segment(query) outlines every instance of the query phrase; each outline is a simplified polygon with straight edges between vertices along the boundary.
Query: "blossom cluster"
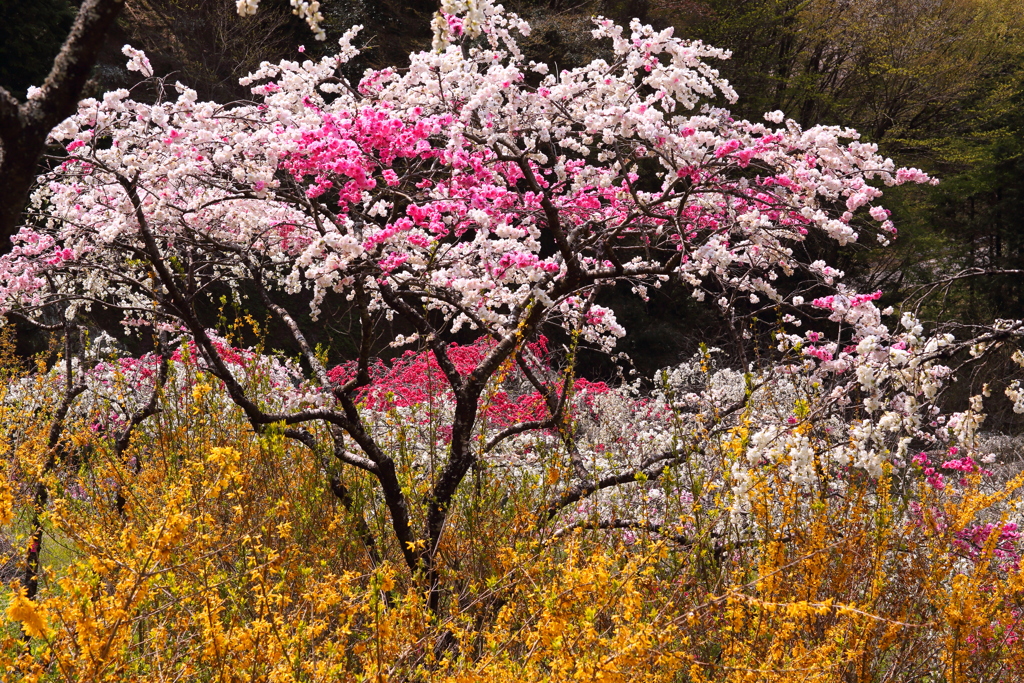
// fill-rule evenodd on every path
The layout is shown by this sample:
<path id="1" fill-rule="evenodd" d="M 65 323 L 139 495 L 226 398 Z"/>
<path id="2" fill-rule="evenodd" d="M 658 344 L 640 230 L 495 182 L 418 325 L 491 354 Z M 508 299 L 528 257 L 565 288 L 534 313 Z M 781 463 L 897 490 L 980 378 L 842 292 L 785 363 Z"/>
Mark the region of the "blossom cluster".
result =
<path id="1" fill-rule="evenodd" d="M 109 258 L 137 246 L 140 216 L 165 254 L 194 247 L 196 267 L 233 286 L 257 273 L 270 286 L 309 293 L 314 316 L 328 291 L 347 292 L 362 273 L 378 305 L 377 283 L 429 293 L 428 304 L 461 325 L 507 335 L 535 302 L 607 348 L 624 332 L 611 313 L 580 294 L 595 283 L 624 279 L 658 286 L 668 275 L 689 283 L 697 297 L 721 288 L 781 302 L 775 279 L 803 267 L 827 283 L 835 271 L 799 261 L 792 248 L 816 230 L 845 245 L 873 223 L 884 240 L 892 229 L 871 178 L 890 184 L 928 181 L 921 172 L 900 170 L 851 130 L 820 126 L 805 131 L 789 119 L 777 128 L 730 118 L 728 111 L 698 104 L 718 92 L 735 95 L 707 61 L 727 53 L 634 23 L 630 38 L 608 20 L 599 20 L 594 36 L 612 41 L 612 60 L 544 76 L 536 87 L 527 86 L 527 72 L 547 67 L 523 64 L 511 35 L 519 21 L 486 3 L 470 3 L 464 29 L 445 28 L 445 49 L 415 54 L 408 72 L 372 71 L 355 87 L 340 82 L 335 70 L 354 54 L 347 33 L 339 55 L 316 62 L 269 64 L 245 79 L 262 103 L 232 107 L 198 101 L 194 92 L 180 85 L 177 101 L 135 102 L 124 89 L 84 103 L 53 135 L 67 142 L 68 160 L 36 191 L 35 206 L 47 205 L 49 228 L 25 228 L 3 264 L 5 306 L 40 306 L 48 281 L 84 300 L 117 301 L 129 323 L 159 317 L 150 303 L 161 287 L 150 279 L 144 260 L 110 269 Z M 658 167 L 656 184 L 640 178 L 640 164 L 650 160 Z M 125 48 L 139 71 L 151 73 L 143 53 Z M 137 188 L 138 202 L 128 196 L 127 179 Z M 830 207 L 843 202 L 847 210 L 835 216 Z"/>

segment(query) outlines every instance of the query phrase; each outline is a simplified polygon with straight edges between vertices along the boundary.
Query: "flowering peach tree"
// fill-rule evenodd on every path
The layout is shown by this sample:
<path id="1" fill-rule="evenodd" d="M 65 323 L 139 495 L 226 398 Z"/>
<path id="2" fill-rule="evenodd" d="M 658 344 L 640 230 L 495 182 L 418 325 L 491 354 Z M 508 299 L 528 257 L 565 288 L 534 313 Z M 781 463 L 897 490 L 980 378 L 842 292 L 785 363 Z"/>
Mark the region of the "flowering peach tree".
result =
<path id="1" fill-rule="evenodd" d="M 552 493 L 536 514 L 538 526 L 644 529 L 683 539 L 659 511 L 671 480 L 693 505 L 725 501 L 713 534 L 741 540 L 751 514 L 771 514 L 779 481 L 802 488 L 810 502 L 841 494 L 852 472 L 875 478 L 890 466 L 940 485 L 981 469 L 974 450 L 984 396 L 964 411 L 943 415 L 937 399 L 952 371 L 949 358 L 978 359 L 1019 338 L 1022 324 L 1004 320 L 966 340 L 927 331 L 913 315 L 893 316 L 835 267 L 804 255 L 810 239 L 846 246 L 868 237 L 887 245 L 897 231 L 880 201 L 883 186 L 933 182 L 923 171 L 897 167 L 851 129 L 823 126 L 804 129 L 776 110 L 759 122 L 737 120 L 717 104 L 737 97 L 710 63 L 729 54 L 635 22 L 627 29 L 597 18 L 593 37 L 608 46 L 607 58 L 557 73 L 524 58 L 516 41 L 530 26 L 496 4 L 445 2 L 436 19 L 433 50 L 411 55 L 408 68 L 370 71 L 357 83 L 342 76 L 358 28 L 341 38 L 339 54 L 317 61 L 270 63 L 246 78 L 255 101 L 228 105 L 202 101 L 186 86 L 155 78 L 144 53 L 125 46 L 130 68 L 151 79 L 161 95 L 155 102 L 136 101 L 126 89 L 86 101 L 51 134 L 67 153 L 37 184 L 29 219 L 0 263 L 0 306 L 12 318 L 70 332 L 96 310 L 116 311 L 127 331 L 149 327 L 163 338 L 162 352 L 138 360 L 82 358 L 53 369 L 55 382 L 121 439 L 153 413 L 155 391 L 182 379 L 165 368 L 185 355 L 199 364 L 257 431 L 277 429 L 333 460 L 323 468 L 354 467 L 373 476 L 407 568 L 422 578 L 435 610 L 442 595 L 438 551 L 456 492 L 475 468 L 503 465 L 512 476 L 547 477 Z M 641 299 L 667 282 L 677 283 L 749 337 L 753 317 L 778 322 L 772 349 L 747 367 L 732 367 L 709 352 L 660 376 L 654 394 L 575 378 L 572 348 L 583 344 L 610 353 L 626 332 L 600 293 L 623 285 Z M 288 332 L 297 360 L 230 345 L 208 314 L 223 294 L 254 302 Z M 333 367 L 308 339 L 340 301 L 359 318 L 357 352 Z M 398 414 L 412 430 L 414 468 L 404 467 L 389 416 Z M 103 390 L 128 377 L 138 393 L 129 406 L 104 404 Z M 380 334 L 407 354 L 387 363 L 374 358 Z M 573 341 L 568 351 L 547 348 L 552 329 Z M 1012 557 L 1016 537 L 1008 526 L 1000 549 Z M 564 455 L 559 469 L 542 459 L 554 449 Z"/>

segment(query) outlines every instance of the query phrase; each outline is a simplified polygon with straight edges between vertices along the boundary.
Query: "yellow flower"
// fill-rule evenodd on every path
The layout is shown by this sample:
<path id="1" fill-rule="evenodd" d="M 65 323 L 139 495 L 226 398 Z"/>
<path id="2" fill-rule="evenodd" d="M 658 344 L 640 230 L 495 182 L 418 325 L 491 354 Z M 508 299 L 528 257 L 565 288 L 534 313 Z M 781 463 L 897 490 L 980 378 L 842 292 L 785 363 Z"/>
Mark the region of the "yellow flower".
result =
<path id="1" fill-rule="evenodd" d="M 212 387 L 205 383 L 197 383 L 192 389 L 192 396 L 195 401 L 201 401 L 206 394 L 212 391 Z"/>
<path id="2" fill-rule="evenodd" d="M 12 521 L 14 505 L 13 494 L 6 482 L 0 481 L 0 528 Z"/>
<path id="3" fill-rule="evenodd" d="M 31 637 L 40 638 L 46 636 L 47 626 L 45 616 L 34 601 L 30 600 L 26 597 L 24 589 L 21 589 L 12 599 L 6 611 L 6 615 L 10 620 L 20 622 L 26 634 Z"/>

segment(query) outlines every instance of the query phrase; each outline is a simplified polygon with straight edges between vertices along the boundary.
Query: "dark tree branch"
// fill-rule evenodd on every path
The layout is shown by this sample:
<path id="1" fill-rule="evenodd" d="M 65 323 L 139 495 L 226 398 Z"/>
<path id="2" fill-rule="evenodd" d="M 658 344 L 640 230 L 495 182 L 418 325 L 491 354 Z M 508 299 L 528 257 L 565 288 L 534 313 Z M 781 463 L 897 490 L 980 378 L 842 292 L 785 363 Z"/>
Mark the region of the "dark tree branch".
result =
<path id="1" fill-rule="evenodd" d="M 38 592 L 39 568 L 43 531 L 42 516 L 49 499 L 49 490 L 46 479 L 57 464 L 61 451 L 61 440 L 68 412 L 76 398 L 85 391 L 85 384 L 75 384 L 70 374 L 72 345 L 71 340 L 72 325 L 65 322 L 65 350 L 68 372 L 65 392 L 52 420 L 47 441 L 48 454 L 35 488 L 33 501 L 30 538 L 26 553 L 25 568 L 22 583 L 27 599 L 34 599 Z"/>
<path id="2" fill-rule="evenodd" d="M 552 539 L 559 539 L 573 531 L 589 529 L 596 530 L 632 530 L 655 534 L 659 535 L 680 545 L 686 547 L 692 546 L 696 540 L 690 537 L 669 532 L 665 529 L 664 525 L 636 520 L 623 519 L 580 521 L 561 528 L 553 534 Z"/>
<path id="3" fill-rule="evenodd" d="M 288 329 L 293 339 L 298 345 L 315 376 L 325 390 L 330 390 L 331 384 L 326 369 L 309 344 L 305 336 L 289 312 L 272 300 L 264 285 L 258 268 L 249 268 L 253 275 L 253 279 L 263 302 L 267 307 Z"/>
<path id="4" fill-rule="evenodd" d="M 0 253 L 10 248 L 9 238 L 16 232 L 49 133 L 55 126 L 75 112 L 81 91 L 87 80 L 106 35 L 124 4 L 122 0 L 84 0 L 79 8 L 74 24 L 37 96 L 23 103 L 19 102 L 4 89 L 0 87 Z"/>
<path id="5" fill-rule="evenodd" d="M 132 433 L 142 422 L 161 411 L 157 406 L 159 395 L 167 380 L 171 352 L 167 342 L 167 333 L 161 333 L 159 341 L 160 357 L 160 362 L 156 379 L 150 396 L 145 406 L 133 413 L 124 429 L 116 436 L 114 447 L 114 455 L 118 460 L 122 459 L 130 443 Z M 116 508 L 119 514 L 123 515 L 127 502 L 123 483 L 118 486 L 115 501 Z M 141 459 L 136 455 L 133 468 L 135 475 L 141 471 Z"/>
<path id="6" fill-rule="evenodd" d="M 691 537 L 669 531 L 665 525 L 629 519 L 604 520 L 580 521 L 561 528 L 552 535 L 552 540 L 557 540 L 576 530 L 633 530 L 658 535 L 688 549 L 700 543 L 700 537 Z M 764 542 L 760 539 L 751 538 L 727 543 L 718 540 L 714 540 L 712 549 L 716 558 L 720 559 L 725 553 L 744 548 L 756 546 Z M 790 534 L 773 540 L 773 542 L 788 543 L 794 539 Z M 721 533 L 712 531 L 709 535 L 712 540 L 721 538 Z"/>
<path id="7" fill-rule="evenodd" d="M 115 443 L 115 456 L 122 456 L 127 449 L 133 430 L 145 420 L 159 412 L 157 405 L 159 394 L 165 383 L 168 375 L 169 362 L 171 354 L 166 342 L 166 333 L 162 333 L 160 343 L 160 362 L 156 379 L 152 392 L 146 405 L 132 415 L 128 423 L 117 437 Z"/>
<path id="8" fill-rule="evenodd" d="M 361 512 L 357 507 L 353 498 L 337 474 L 333 473 L 329 464 L 325 463 L 325 468 L 328 473 L 328 483 L 332 492 L 349 514 L 354 518 L 357 532 L 366 550 L 372 564 L 375 568 L 381 565 L 382 560 L 374 537 Z M 285 430 L 284 435 L 303 444 L 319 457 L 321 453 L 320 446 L 316 439 L 309 431 L 302 429 Z M 347 464 L 351 461 L 344 446 L 343 435 L 340 428 L 331 428 L 334 456 L 339 462 Z"/>
<path id="9" fill-rule="evenodd" d="M 63 329 L 63 325 L 59 324 L 47 324 L 37 321 L 29 316 L 20 312 L 11 310 L 6 313 L 6 317 L 10 318 L 44 331 L 57 331 Z"/>
<path id="10" fill-rule="evenodd" d="M 542 510 L 540 516 L 540 524 L 546 523 L 566 507 L 598 491 L 619 486 L 640 480 L 647 481 L 658 479 L 666 469 L 686 459 L 686 454 L 665 453 L 648 460 L 639 467 L 616 475 L 611 475 L 595 481 L 579 482 L 565 490 L 558 496 L 550 501 Z"/>
<path id="11" fill-rule="evenodd" d="M 379 283 L 378 288 L 382 297 L 389 307 L 401 315 L 410 322 L 431 350 L 457 398 L 462 398 L 465 394 L 464 381 L 448 353 L 448 345 L 440 337 L 439 333 L 422 314 L 402 298 L 401 294 L 385 283 Z"/>
<path id="12" fill-rule="evenodd" d="M 357 373 L 349 387 L 347 383 L 344 389 L 349 390 L 368 385 L 371 380 L 369 372 L 369 362 L 372 349 L 372 317 L 369 309 L 370 301 L 362 277 L 357 277 L 354 283 L 355 297 L 360 317 L 360 345 L 358 358 Z"/>
<path id="13" fill-rule="evenodd" d="M 491 451 L 504 440 L 513 436 L 529 431 L 544 429 L 552 429 L 556 426 L 554 420 L 536 420 L 522 422 L 508 427 L 490 439 L 484 447 L 484 453 Z"/>
<path id="14" fill-rule="evenodd" d="M 241 408 L 255 430 L 260 431 L 270 424 L 281 422 L 292 425 L 319 419 L 340 427 L 348 432 L 368 457 L 370 462 L 361 462 L 362 466 L 377 477 L 392 518 L 393 529 L 402 549 L 405 560 L 412 571 L 419 569 L 420 559 L 413 549 L 415 537 L 411 529 L 408 506 L 394 463 L 380 448 L 369 433 L 363 428 L 351 399 L 343 394 L 340 398 L 348 415 L 344 416 L 332 410 L 315 409 L 289 414 L 266 413 L 251 399 L 223 360 L 192 307 L 192 300 L 184 295 L 171 272 L 150 228 L 134 181 L 118 173 L 117 178 L 133 205 L 140 236 L 145 246 L 146 256 L 167 292 L 166 305 L 187 327 L 209 367 L 210 372 L 223 382 L 232 401 Z"/>

